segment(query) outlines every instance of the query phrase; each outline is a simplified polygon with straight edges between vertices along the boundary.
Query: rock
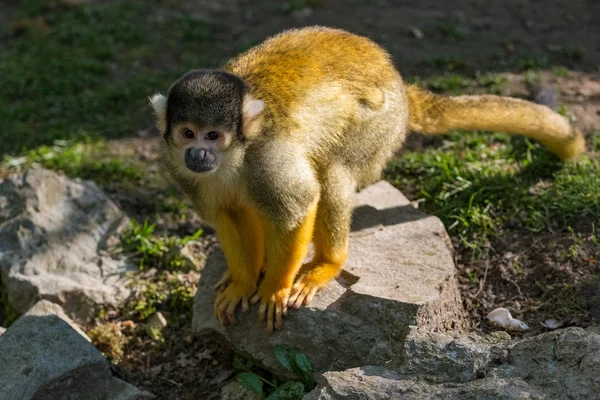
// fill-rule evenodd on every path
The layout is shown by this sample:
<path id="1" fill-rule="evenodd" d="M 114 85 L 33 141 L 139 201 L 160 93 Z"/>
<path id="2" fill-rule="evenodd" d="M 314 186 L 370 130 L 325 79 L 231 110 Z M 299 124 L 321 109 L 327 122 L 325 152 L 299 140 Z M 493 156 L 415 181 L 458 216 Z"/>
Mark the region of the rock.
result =
<path id="1" fill-rule="evenodd" d="M 146 333 L 151 337 L 156 340 L 160 336 L 162 331 L 167 325 L 167 320 L 161 312 L 157 312 L 150 317 L 145 325 Z"/>
<path id="2" fill-rule="evenodd" d="M 317 378 L 318 386 L 303 400 L 370 399 L 505 399 L 509 400 L 526 399 L 597 399 L 600 388 L 600 335 L 587 333 L 579 328 L 569 328 L 535 336 L 512 343 L 491 336 L 474 341 L 464 338 L 456 339 L 449 336 L 412 331 L 408 339 L 405 356 L 405 364 L 398 372 L 379 366 L 368 366 L 333 372 L 327 372 Z"/>
<path id="3" fill-rule="evenodd" d="M 235 381 L 232 381 L 221 388 L 220 396 L 220 400 L 260 400 L 260 397 L 255 393 L 244 387 Z"/>
<path id="4" fill-rule="evenodd" d="M 214 285 L 227 267 L 221 250 L 216 250 L 210 255 L 200 280 L 194 306 L 193 327 L 198 332 L 216 332 L 236 350 L 282 376 L 289 376 L 272 355 L 275 344 L 286 344 L 297 348 L 308 356 L 316 373 L 332 369 L 344 369 L 367 364 L 395 368 L 401 365 L 404 341 L 410 324 L 429 331 L 460 330 L 466 326 L 455 276 L 455 271 L 449 239 L 440 220 L 415 210 L 401 193 L 386 182 L 380 182 L 367 188 L 356 196 L 357 206 L 351 234 L 349 258 L 339 279 L 330 284 L 314 298 L 310 306 L 288 312 L 282 330 L 267 337 L 264 324 L 257 323 L 254 315 L 240 315 L 238 326 L 222 328 L 213 315 Z M 256 314 L 256 305 L 251 312 Z"/>
<path id="5" fill-rule="evenodd" d="M 202 269 L 205 259 L 204 248 L 201 242 L 192 240 L 180 246 L 174 246 L 168 251 L 165 257 L 167 262 L 169 263 L 178 258 L 181 264 L 177 269 L 182 272 L 197 271 Z"/>
<path id="6" fill-rule="evenodd" d="M 303 400 L 381 399 L 406 400 L 438 399 L 443 400 L 472 400 L 526 399 L 531 400 L 546 399 L 541 393 L 532 388 L 524 381 L 513 379 L 480 379 L 475 381 L 459 384 L 435 384 L 380 367 L 367 366 L 338 372 L 327 372 L 321 377 L 319 386 L 305 396 Z"/>
<path id="7" fill-rule="evenodd" d="M 485 376 L 492 359 L 489 349 L 491 345 L 481 340 L 474 342 L 466 338 L 454 337 L 440 333 L 426 332 L 421 332 L 413 326 L 407 337 L 404 352 L 405 362 L 399 370 L 405 373 L 419 376 L 431 382 L 464 382 L 480 378 Z"/>
<path id="8" fill-rule="evenodd" d="M 545 333 L 522 340 L 508 347 L 508 362 L 493 371 L 496 376 L 524 379 L 531 385 L 542 389 L 549 399 L 569 398 L 578 399 L 597 399 L 600 392 L 600 335 L 587 333 L 582 328 L 568 328 Z"/>
<path id="9" fill-rule="evenodd" d="M 47 300 L 39 300 L 33 307 L 27 311 L 27 316 L 39 316 L 41 317 L 50 315 L 54 315 L 58 317 L 68 324 L 74 330 L 78 333 L 89 342 L 92 340 L 80 329 L 78 325 L 73 322 L 65 313 L 61 307 L 57 304 Z"/>
<path id="10" fill-rule="evenodd" d="M 93 183 L 77 180 L 70 180 L 54 172 L 42 169 L 32 169 L 22 174 L 13 174 L 0 182 L 0 278 L 9 303 L 18 313 L 24 313 L 40 299 L 47 299 L 62 306 L 69 316 L 83 322 L 90 321 L 101 308 L 110 305 L 117 306 L 129 295 L 124 274 L 131 267 L 122 259 L 114 259 L 107 254 L 108 243 L 114 243 L 120 231 L 128 223 L 128 219 L 112 201 Z"/>
<path id="11" fill-rule="evenodd" d="M 74 323 L 61 312 L 55 313 L 57 308 L 46 301 L 41 301 L 34 306 L 32 310 L 14 322 L 0 338 L 0 399 L 40 400 L 61 399 L 103 400 L 108 399 L 133 400 L 154 398 L 149 393 L 143 392 L 131 385 L 113 377 L 107 362 L 99 351 L 90 343 L 88 338 L 80 331 L 73 329 Z"/>

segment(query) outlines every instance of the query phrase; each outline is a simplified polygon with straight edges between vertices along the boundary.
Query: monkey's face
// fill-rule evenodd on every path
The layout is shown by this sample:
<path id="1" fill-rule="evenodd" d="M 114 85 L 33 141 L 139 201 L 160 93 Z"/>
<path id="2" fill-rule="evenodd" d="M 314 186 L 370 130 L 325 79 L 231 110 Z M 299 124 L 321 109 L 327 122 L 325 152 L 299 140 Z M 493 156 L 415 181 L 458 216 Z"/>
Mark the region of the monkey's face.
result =
<path id="1" fill-rule="evenodd" d="M 171 159 L 189 175 L 200 176 L 211 174 L 221 169 L 230 172 L 234 171 L 242 164 L 245 141 L 258 131 L 260 116 L 265 104 L 251 96 L 243 80 L 226 72 L 210 70 L 191 71 L 175 82 L 169 91 L 168 97 L 157 94 L 150 99 L 157 116 L 158 127 L 163 134 Z"/>
<path id="2" fill-rule="evenodd" d="M 182 160 L 186 168 L 191 171 L 197 173 L 209 173 L 215 171 L 225 160 L 228 151 L 232 145 L 234 140 L 234 135 L 222 127 L 214 128 L 198 128 L 192 123 L 183 123 L 174 126 L 171 132 L 171 141 L 180 154 Z"/>

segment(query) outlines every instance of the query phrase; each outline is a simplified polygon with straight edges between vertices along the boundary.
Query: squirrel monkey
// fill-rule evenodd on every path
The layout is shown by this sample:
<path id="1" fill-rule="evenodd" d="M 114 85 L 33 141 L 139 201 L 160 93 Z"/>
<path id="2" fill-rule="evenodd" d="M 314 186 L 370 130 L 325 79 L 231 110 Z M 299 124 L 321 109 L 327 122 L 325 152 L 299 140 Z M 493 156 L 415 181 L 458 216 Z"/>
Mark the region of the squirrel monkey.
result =
<path id="1" fill-rule="evenodd" d="M 205 220 L 214 227 L 226 258 L 228 271 L 218 284 L 214 310 L 221 324 L 235 324 L 238 304 L 247 312 L 250 301 L 259 303 L 259 320 L 266 321 L 268 333 L 280 328 L 288 306 L 297 308 L 310 302 L 316 292 L 339 274 L 347 256 L 354 193 L 378 180 L 386 163 L 402 144 L 408 130 L 433 135 L 453 130 L 482 130 L 524 135 L 540 142 L 563 160 L 576 158 L 585 148 L 583 136 L 569 121 L 547 107 L 519 99 L 489 95 L 445 97 L 405 84 L 386 51 L 370 40 L 341 30 L 321 27 L 286 30 L 227 62 L 220 70 L 193 70 L 174 82 L 166 97 L 157 93 L 150 98 L 163 139 L 163 159 L 166 167 Z M 314 259 L 303 266 L 310 242 L 314 243 Z"/>

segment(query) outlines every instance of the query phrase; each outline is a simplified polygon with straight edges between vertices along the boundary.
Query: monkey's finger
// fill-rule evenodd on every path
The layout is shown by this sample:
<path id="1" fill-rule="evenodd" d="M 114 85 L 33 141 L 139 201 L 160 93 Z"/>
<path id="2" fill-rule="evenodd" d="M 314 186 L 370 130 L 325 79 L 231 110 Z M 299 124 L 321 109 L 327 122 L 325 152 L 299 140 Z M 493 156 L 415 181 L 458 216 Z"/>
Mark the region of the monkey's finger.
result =
<path id="1" fill-rule="evenodd" d="M 273 331 L 274 309 L 274 302 L 270 301 L 268 304 L 267 319 L 267 331 L 270 335 Z"/>
<path id="2" fill-rule="evenodd" d="M 267 308 L 267 303 L 263 301 L 260 305 L 258 315 L 259 313 L 259 317 L 258 318 L 260 322 L 262 322 L 264 321 Z"/>
<path id="3" fill-rule="evenodd" d="M 226 284 L 230 279 L 230 277 L 231 277 L 229 272 L 226 272 L 222 277 L 214 286 L 215 290 L 217 290 L 222 286 Z"/>
<path id="4" fill-rule="evenodd" d="M 288 303 L 289 306 L 293 306 L 293 305 L 300 294 L 302 290 L 302 285 L 301 285 L 297 283 L 292 287 L 291 294 L 289 298 Z"/>
<path id="5" fill-rule="evenodd" d="M 252 304 L 256 304 L 260 299 L 260 295 L 258 293 L 256 294 L 252 297 L 251 302 Z"/>
<path id="6" fill-rule="evenodd" d="M 215 312 L 219 309 L 224 302 L 229 298 L 221 292 L 216 298 L 214 304 L 214 308 Z"/>
<path id="7" fill-rule="evenodd" d="M 242 302 L 242 311 L 244 312 L 248 312 L 249 310 L 249 301 L 248 297 L 243 297 Z"/>
<path id="8" fill-rule="evenodd" d="M 304 302 L 305 305 L 307 305 L 310 303 L 317 292 L 318 290 L 317 288 L 313 288 L 309 293 Z"/>
<path id="9" fill-rule="evenodd" d="M 281 329 L 283 323 L 282 319 L 283 309 L 283 303 L 278 302 L 275 307 L 275 326 L 274 326 L 277 330 Z"/>
<path id="10" fill-rule="evenodd" d="M 236 325 L 237 321 L 235 315 L 235 311 L 237 306 L 239 302 L 239 299 L 232 301 L 228 306 L 226 310 L 226 315 L 229 321 L 232 325 Z"/>
<path id="11" fill-rule="evenodd" d="M 227 325 L 227 321 L 225 315 L 222 311 L 218 311 L 216 314 L 218 320 L 221 325 L 225 326 Z"/>
<path id="12" fill-rule="evenodd" d="M 299 309 L 303 303 L 310 289 L 309 289 L 306 287 L 304 287 L 299 295 L 295 301 L 293 305 L 293 306 L 295 309 Z"/>

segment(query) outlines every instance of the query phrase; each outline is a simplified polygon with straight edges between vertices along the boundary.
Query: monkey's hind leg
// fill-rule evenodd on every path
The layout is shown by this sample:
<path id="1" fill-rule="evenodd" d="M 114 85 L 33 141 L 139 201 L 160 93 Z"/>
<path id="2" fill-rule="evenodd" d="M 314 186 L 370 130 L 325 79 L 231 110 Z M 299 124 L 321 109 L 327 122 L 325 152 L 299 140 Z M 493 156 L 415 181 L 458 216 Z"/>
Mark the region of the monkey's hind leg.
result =
<path id="1" fill-rule="evenodd" d="M 217 294 L 214 305 L 214 311 L 220 323 L 224 325 L 237 323 L 234 312 L 241 301 L 243 312 L 249 311 L 249 297 L 255 293 L 258 279 L 264 259 L 264 233 L 258 217 L 253 210 L 246 209 L 240 210 L 221 212 L 216 221 L 217 234 L 226 257 L 228 270 L 216 286 Z"/>
<path id="2" fill-rule="evenodd" d="M 310 303 L 317 291 L 339 275 L 342 267 L 347 258 L 348 248 L 348 238 L 350 227 L 353 204 L 352 196 L 354 192 L 355 185 L 348 174 L 330 174 L 330 178 L 324 182 L 321 198 L 318 208 L 313 239 L 315 253 L 312 261 L 303 266 L 298 278 L 292 289 L 288 305 L 297 309 Z"/>

